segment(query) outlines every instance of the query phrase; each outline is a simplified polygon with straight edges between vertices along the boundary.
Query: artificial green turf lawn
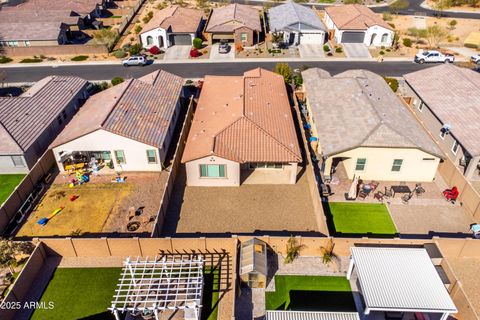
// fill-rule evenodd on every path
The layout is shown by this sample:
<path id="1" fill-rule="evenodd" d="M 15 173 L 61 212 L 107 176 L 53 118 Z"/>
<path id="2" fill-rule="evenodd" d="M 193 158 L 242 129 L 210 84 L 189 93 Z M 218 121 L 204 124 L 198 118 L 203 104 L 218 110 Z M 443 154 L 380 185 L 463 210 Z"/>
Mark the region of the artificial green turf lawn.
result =
<path id="1" fill-rule="evenodd" d="M 25 176 L 24 174 L 3 174 L 1 175 L 0 176 L 0 205 L 8 198 L 15 188 Z"/>
<path id="2" fill-rule="evenodd" d="M 356 203 L 330 202 L 329 206 L 336 232 L 340 232 L 346 234 L 366 234 L 368 233 L 386 235 L 395 235 L 397 231 L 393 223 L 385 204 L 380 204 Z"/>
<path id="3" fill-rule="evenodd" d="M 202 319 L 211 320 L 217 320 L 218 314 L 219 287 L 220 275 L 220 271 L 217 267 L 216 269 L 206 267 L 204 270 L 204 284 L 203 299 L 202 306 L 203 304 L 202 313 Z"/>
<path id="4" fill-rule="evenodd" d="M 290 301 L 291 293 L 301 291 L 307 292 L 318 291 L 334 293 L 336 292 L 341 293 L 346 293 L 351 295 L 351 289 L 350 284 L 346 277 L 326 276 L 291 276 L 275 275 L 275 292 L 266 292 L 266 309 L 269 310 L 288 309 L 290 304 L 290 303 L 295 304 L 295 301 Z M 316 302 L 320 303 L 321 301 Z"/>
<path id="5" fill-rule="evenodd" d="M 111 306 L 111 302 L 115 292 L 115 289 L 121 274 L 121 268 L 57 268 L 54 274 L 40 300 L 48 304 L 51 300 L 54 304 L 54 308 L 50 310 L 42 309 L 37 309 L 32 315 L 31 320 L 43 320 L 47 319 L 52 320 L 80 319 L 90 317 L 89 319 L 111 319 L 111 312 L 106 309 Z"/>

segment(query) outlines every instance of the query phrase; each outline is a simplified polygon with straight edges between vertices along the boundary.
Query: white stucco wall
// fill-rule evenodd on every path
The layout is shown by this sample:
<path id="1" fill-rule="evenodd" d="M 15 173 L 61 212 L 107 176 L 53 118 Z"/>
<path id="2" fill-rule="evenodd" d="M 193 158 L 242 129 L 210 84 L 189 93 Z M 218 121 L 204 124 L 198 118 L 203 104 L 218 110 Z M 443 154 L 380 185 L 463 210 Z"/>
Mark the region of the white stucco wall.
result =
<path id="1" fill-rule="evenodd" d="M 161 28 L 157 28 L 140 34 L 140 37 L 142 44 L 143 47 L 148 49 L 154 46 L 156 46 L 160 48 L 164 48 L 164 49 L 169 47 L 172 45 L 169 40 L 169 35 L 171 34 L 166 31 L 166 30 Z M 153 43 L 150 45 L 147 44 L 147 37 L 151 35 L 153 39 Z M 193 44 L 193 39 L 196 37 L 195 33 L 190 33 L 191 39 Z M 159 37 L 163 37 L 163 46 L 160 45 Z"/>
<path id="2" fill-rule="evenodd" d="M 240 164 L 232 161 L 215 156 L 210 156 L 203 158 L 199 159 L 188 162 L 185 165 L 186 169 L 187 181 L 187 186 L 240 186 Z M 226 178 L 200 178 L 200 164 L 225 164 L 225 168 Z"/>
<path id="3" fill-rule="evenodd" d="M 110 151 L 114 161 L 115 170 L 124 171 L 161 171 L 163 159 L 160 158 L 160 154 L 158 148 L 133 140 L 126 138 L 101 129 L 52 149 L 60 171 L 63 171 L 63 167 L 60 161 L 60 151 Z M 126 161 L 126 163 L 121 165 L 117 164 L 114 154 L 114 150 L 123 150 Z M 155 150 L 158 163 L 149 165 L 146 150 Z"/>

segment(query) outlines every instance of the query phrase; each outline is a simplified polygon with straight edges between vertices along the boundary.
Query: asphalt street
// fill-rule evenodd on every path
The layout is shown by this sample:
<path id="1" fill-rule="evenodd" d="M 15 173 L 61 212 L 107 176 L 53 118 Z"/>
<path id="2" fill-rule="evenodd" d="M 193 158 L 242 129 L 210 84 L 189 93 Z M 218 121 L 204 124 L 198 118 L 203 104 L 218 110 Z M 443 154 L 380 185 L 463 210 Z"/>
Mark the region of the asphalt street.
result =
<path id="1" fill-rule="evenodd" d="M 199 78 L 205 75 L 241 75 L 244 71 L 259 67 L 272 70 L 277 62 L 246 62 L 222 63 L 201 63 L 155 64 L 143 67 L 133 67 L 125 68 L 119 64 L 105 65 L 85 65 L 63 66 L 54 67 L 50 66 L 17 67 L 1 68 L 7 72 L 7 83 L 35 82 L 49 75 L 72 75 L 81 77 L 90 80 L 109 80 L 117 76 L 125 78 L 137 78 L 159 69 L 187 78 Z M 302 68 L 303 66 L 323 68 L 334 75 L 350 69 L 367 69 L 384 76 L 401 76 L 406 73 L 412 72 L 430 66 L 416 64 L 412 62 L 389 62 L 341 61 L 301 61 L 289 62 L 291 68 Z"/>

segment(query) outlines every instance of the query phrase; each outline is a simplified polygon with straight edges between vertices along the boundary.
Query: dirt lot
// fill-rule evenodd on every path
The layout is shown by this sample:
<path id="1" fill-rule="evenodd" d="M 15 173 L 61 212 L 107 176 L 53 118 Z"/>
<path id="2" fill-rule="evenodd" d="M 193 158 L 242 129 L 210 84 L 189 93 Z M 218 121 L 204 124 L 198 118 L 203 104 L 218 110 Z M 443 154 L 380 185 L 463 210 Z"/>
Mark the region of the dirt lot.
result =
<path id="1" fill-rule="evenodd" d="M 26 221 L 17 234 L 17 237 L 44 236 L 52 236 L 57 235 L 61 236 L 106 233 L 107 234 L 116 232 L 129 234 L 126 228 L 129 214 L 142 207 L 144 212 L 134 219 L 141 221 L 141 226 L 135 233 L 151 232 L 158 209 L 159 203 L 166 177 L 166 173 L 136 173 L 127 175 L 126 183 L 111 183 L 112 175 L 104 175 L 92 178 L 91 182 L 70 189 L 67 184 L 68 179 L 59 175 L 55 181 Z M 37 221 L 47 216 L 56 209 L 63 206 L 65 208 L 54 217 L 44 226 L 40 226 Z M 74 195 L 79 197 L 72 202 L 70 198 Z"/>
<path id="2" fill-rule="evenodd" d="M 285 231 L 296 232 L 317 231 L 318 229 L 313 211 L 312 201 L 308 189 L 306 174 L 303 174 L 296 185 L 243 185 L 239 187 L 185 187 L 185 172 L 181 170 L 176 181 L 171 204 L 163 232 L 167 236 L 172 236 L 176 234 L 197 233 L 213 234 L 222 233 L 247 233 L 276 231 L 280 232 Z"/>

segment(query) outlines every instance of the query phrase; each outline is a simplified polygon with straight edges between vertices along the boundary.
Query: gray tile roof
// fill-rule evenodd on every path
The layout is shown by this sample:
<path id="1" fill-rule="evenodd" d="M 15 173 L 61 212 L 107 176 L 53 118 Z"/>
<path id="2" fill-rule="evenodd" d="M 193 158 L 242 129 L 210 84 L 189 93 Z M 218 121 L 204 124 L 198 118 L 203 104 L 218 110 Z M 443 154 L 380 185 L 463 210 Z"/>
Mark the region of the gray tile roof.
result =
<path id="1" fill-rule="evenodd" d="M 62 76 L 49 76 L 39 81 L 29 90 L 21 96 L 17 97 L 0 97 L 0 153 L 5 154 L 18 154 L 26 151 L 55 120 L 56 118 L 72 100 L 74 97 L 86 87 L 87 81 L 78 77 Z"/>
<path id="2" fill-rule="evenodd" d="M 176 104 L 181 95 L 184 79 L 164 71 L 156 71 L 139 79 L 131 79 L 91 97 L 52 144 L 52 148 L 73 140 L 99 129 L 103 129 L 122 136 L 156 147 L 161 148 L 169 128 Z"/>
<path id="3" fill-rule="evenodd" d="M 426 104 L 428 107 L 443 124 L 451 124 L 450 132 L 467 151 L 472 156 L 476 156 L 480 155 L 480 74 L 469 69 L 463 68 L 448 64 L 444 64 L 404 75 L 407 82 Z"/>
<path id="4" fill-rule="evenodd" d="M 312 9 L 296 3 L 289 1 L 287 3 L 273 7 L 268 10 L 268 15 L 269 27 L 271 31 L 290 30 L 299 30 L 298 25 L 301 24 L 303 28 L 306 27 L 310 29 L 326 31 L 326 28 L 320 18 Z"/>
<path id="5" fill-rule="evenodd" d="M 442 158 L 442 153 L 409 111 L 390 88 L 383 78 L 369 71 L 363 70 L 350 70 L 332 77 L 326 71 L 316 68 L 302 72 L 308 102 L 312 111 L 318 134 L 319 143 L 325 156 L 329 156 L 359 147 L 417 148 L 435 156 Z"/>

